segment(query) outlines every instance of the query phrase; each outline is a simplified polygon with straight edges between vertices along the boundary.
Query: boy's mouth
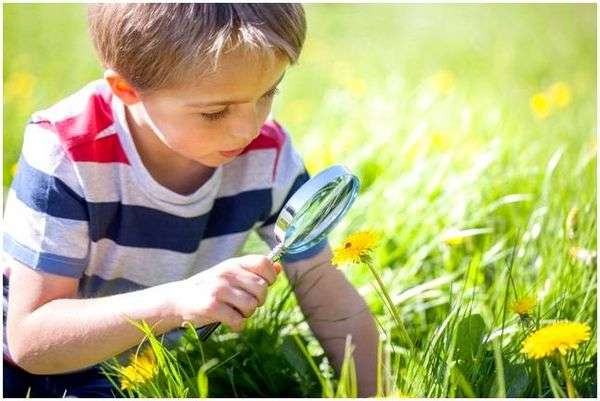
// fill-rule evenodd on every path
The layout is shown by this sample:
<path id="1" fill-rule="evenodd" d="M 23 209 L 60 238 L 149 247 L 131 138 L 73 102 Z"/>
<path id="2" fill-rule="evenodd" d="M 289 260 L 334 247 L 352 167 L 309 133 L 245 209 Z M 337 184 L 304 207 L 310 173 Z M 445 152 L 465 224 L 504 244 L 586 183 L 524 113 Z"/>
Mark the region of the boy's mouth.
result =
<path id="1" fill-rule="evenodd" d="M 239 149 L 228 151 L 220 151 L 219 153 L 224 156 L 227 157 L 233 157 L 237 156 L 243 152 L 244 148 L 239 148 Z"/>

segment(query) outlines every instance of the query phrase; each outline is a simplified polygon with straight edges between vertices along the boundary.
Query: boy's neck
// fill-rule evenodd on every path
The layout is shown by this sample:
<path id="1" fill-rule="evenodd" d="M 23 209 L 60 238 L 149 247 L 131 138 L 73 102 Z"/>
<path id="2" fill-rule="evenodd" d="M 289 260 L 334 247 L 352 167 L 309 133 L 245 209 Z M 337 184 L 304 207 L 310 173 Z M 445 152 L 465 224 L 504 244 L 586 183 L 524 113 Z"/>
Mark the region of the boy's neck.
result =
<path id="1" fill-rule="evenodd" d="M 137 151 L 146 169 L 156 181 L 165 187 L 184 196 L 193 193 L 205 183 L 212 175 L 216 168 L 206 166 L 192 160 L 183 157 L 174 152 L 165 145 L 154 133 L 149 126 L 141 124 L 129 107 L 125 105 L 125 114 L 128 127 Z"/>

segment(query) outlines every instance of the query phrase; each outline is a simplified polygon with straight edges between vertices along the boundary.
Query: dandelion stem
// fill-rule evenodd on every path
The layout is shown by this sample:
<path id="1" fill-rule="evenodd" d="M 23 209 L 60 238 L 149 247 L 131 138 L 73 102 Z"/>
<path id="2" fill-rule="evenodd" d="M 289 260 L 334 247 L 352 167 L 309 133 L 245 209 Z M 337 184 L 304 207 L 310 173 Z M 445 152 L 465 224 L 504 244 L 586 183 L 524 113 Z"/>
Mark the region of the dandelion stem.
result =
<path id="1" fill-rule="evenodd" d="M 414 349 L 414 345 L 411 340 L 397 311 L 391 299 L 388 294 L 382 281 L 378 274 L 371 264 L 372 263 L 365 262 L 378 284 L 387 304 L 390 311 L 396 323 L 399 327 L 403 335 L 407 341 L 412 351 Z"/>
<path id="2" fill-rule="evenodd" d="M 577 393 L 571 379 L 566 361 L 563 355 L 559 353 L 559 359 L 561 366 L 563 374 L 564 375 L 567 389 L 567 393 L 569 398 L 575 398 L 577 397 Z"/>
<path id="3" fill-rule="evenodd" d="M 540 372 L 540 363 L 537 359 L 535 362 L 536 379 L 538 390 L 538 397 L 542 397 L 542 388 Z"/>

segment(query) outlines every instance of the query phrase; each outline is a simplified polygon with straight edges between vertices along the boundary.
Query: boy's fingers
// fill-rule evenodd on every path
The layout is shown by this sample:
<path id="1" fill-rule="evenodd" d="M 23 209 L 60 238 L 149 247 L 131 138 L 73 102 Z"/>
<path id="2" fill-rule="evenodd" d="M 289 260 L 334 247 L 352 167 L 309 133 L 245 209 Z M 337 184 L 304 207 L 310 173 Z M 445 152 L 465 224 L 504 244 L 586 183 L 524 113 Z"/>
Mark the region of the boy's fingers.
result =
<path id="1" fill-rule="evenodd" d="M 262 255 L 247 255 L 241 259 L 241 263 L 240 263 L 242 267 L 262 277 L 271 285 L 274 281 L 278 273 L 277 269 L 274 265 L 266 256 Z"/>

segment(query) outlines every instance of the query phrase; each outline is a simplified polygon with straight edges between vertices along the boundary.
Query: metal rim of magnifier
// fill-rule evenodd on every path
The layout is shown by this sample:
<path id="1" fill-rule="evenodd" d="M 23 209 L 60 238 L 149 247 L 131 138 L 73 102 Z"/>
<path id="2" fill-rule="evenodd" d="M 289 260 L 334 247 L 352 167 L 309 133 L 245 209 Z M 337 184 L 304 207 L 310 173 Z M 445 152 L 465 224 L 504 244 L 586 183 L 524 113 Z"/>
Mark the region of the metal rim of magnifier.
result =
<path id="1" fill-rule="evenodd" d="M 296 215 L 307 203 L 311 198 L 329 183 L 338 179 L 349 178 L 352 186 L 351 192 L 344 208 L 324 231 L 323 233 L 327 233 L 333 229 L 341 218 L 347 211 L 353 203 L 358 193 L 358 189 L 360 184 L 358 178 L 348 169 L 344 166 L 340 165 L 334 165 L 313 177 L 296 191 L 284 206 L 276 222 L 274 233 L 277 239 L 282 243 L 284 242 L 286 231 Z"/>

